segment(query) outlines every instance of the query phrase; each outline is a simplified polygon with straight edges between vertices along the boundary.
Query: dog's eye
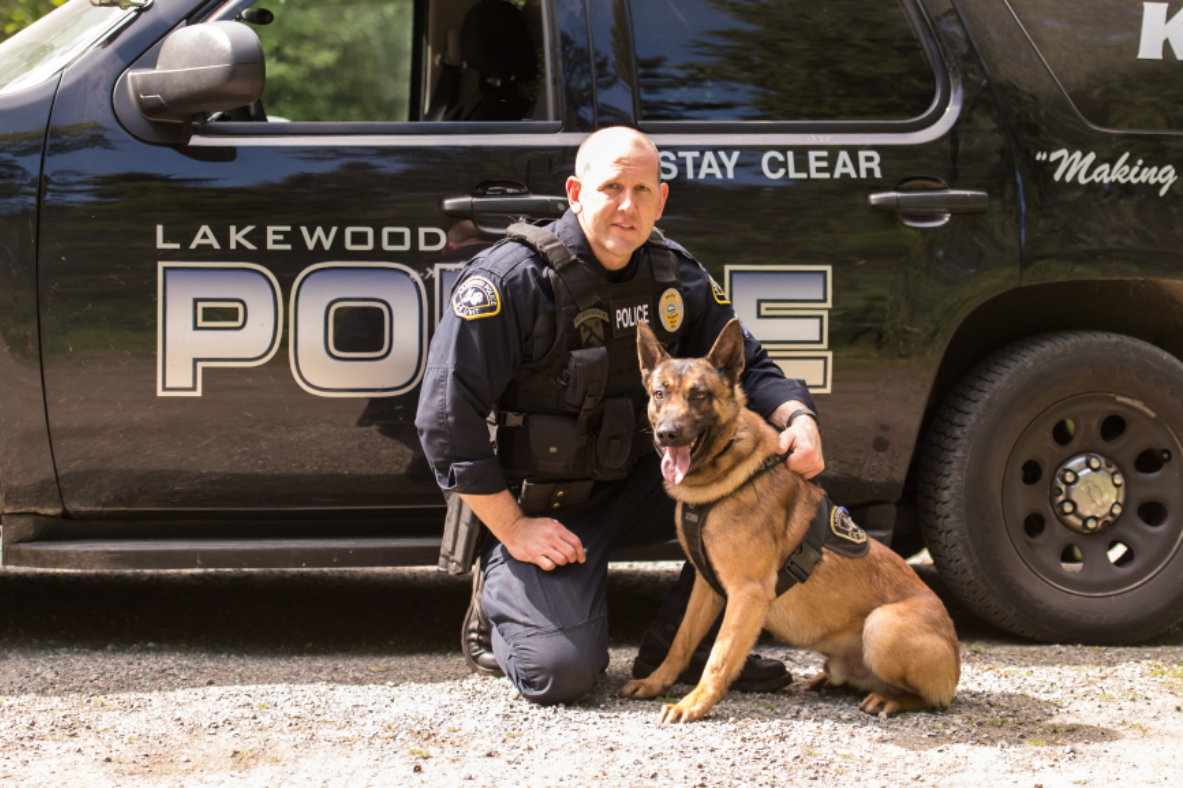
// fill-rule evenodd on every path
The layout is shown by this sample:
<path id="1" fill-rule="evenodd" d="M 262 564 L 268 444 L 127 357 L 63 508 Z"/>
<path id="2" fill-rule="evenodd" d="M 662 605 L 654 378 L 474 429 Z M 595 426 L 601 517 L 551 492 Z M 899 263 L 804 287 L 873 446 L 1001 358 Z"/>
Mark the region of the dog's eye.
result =
<path id="1" fill-rule="evenodd" d="M 702 400 L 706 398 L 706 391 L 697 390 L 692 392 L 691 397 L 695 400 Z"/>
<path id="2" fill-rule="evenodd" d="M 660 390 L 656 390 L 653 394 L 654 399 L 658 400 L 662 400 L 664 397 L 664 392 Z"/>

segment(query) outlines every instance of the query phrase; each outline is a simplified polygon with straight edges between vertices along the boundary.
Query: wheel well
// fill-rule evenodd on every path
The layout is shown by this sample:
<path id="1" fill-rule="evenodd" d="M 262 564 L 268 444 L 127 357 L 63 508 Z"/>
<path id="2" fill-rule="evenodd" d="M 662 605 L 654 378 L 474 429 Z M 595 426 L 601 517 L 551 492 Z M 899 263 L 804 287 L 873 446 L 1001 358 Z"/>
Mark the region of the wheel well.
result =
<path id="1" fill-rule="evenodd" d="M 973 366 L 995 350 L 1030 336 L 1053 331 L 1074 330 L 1100 330 L 1137 338 L 1159 347 L 1177 358 L 1183 359 L 1183 281 L 1107 279 L 1034 284 L 1010 290 L 980 305 L 960 325 L 946 348 L 929 396 L 928 412 L 939 405 L 959 379 Z"/>
<path id="2" fill-rule="evenodd" d="M 1007 291 L 981 304 L 963 320 L 947 346 L 932 387 L 900 504 L 901 515 L 913 507 L 917 462 L 930 422 L 937 408 L 956 384 L 973 366 L 996 350 L 1027 337 L 1054 331 L 1073 330 L 1100 330 L 1138 338 L 1164 350 L 1177 358 L 1183 359 L 1183 282 L 1145 279 L 1106 279 L 1032 284 Z M 899 516 L 896 523 L 896 531 L 910 534 L 916 527 L 911 519 Z"/>

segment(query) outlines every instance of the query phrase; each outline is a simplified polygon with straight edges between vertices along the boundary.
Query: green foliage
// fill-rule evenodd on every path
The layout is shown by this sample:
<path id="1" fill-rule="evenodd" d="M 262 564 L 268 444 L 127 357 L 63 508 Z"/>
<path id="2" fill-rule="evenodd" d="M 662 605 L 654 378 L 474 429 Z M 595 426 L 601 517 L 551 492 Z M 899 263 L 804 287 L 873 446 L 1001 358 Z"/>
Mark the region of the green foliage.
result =
<path id="1" fill-rule="evenodd" d="M 35 21 L 66 2 L 66 0 L 4 0 L 0 5 L 0 41 L 8 38 L 31 24 Z"/>
<path id="2" fill-rule="evenodd" d="M 293 121 L 407 121 L 412 67 L 413 0 L 261 0 L 255 5 L 273 11 L 275 22 L 256 28 L 266 56 L 267 86 L 262 100 L 267 114 Z"/>

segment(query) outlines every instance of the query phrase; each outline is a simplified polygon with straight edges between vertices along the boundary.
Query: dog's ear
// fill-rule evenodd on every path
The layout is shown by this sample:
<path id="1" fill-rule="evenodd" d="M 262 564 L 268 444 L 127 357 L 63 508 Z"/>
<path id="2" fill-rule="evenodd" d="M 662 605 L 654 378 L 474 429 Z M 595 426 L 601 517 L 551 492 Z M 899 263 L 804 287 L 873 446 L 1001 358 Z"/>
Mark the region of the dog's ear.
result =
<path id="1" fill-rule="evenodd" d="M 736 385 L 744 368 L 744 339 L 741 325 L 739 319 L 732 319 L 723 329 L 707 357 L 708 362 L 723 374 L 731 386 Z"/>
<path id="2" fill-rule="evenodd" d="M 650 378 L 653 372 L 660 363 L 669 358 L 668 354 L 657 339 L 647 322 L 641 321 L 638 325 L 637 337 L 638 347 L 638 352 L 643 384 L 648 387 Z"/>

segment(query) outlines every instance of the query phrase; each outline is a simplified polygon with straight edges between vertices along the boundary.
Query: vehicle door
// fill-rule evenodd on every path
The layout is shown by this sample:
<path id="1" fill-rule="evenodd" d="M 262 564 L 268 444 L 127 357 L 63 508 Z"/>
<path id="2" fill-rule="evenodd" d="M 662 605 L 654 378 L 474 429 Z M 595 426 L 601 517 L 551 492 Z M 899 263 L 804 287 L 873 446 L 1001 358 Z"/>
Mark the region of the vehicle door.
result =
<path id="1" fill-rule="evenodd" d="M 531 171 L 570 161 L 590 122 L 570 97 L 580 86 L 560 82 L 561 57 L 586 56 L 586 20 L 537 0 L 301 0 L 211 3 L 159 0 L 110 47 L 93 52 L 64 74 L 48 140 L 40 264 L 40 314 L 50 435 L 65 507 L 73 514 L 138 511 L 340 510 L 439 504 L 438 490 L 413 426 L 428 343 L 461 263 L 502 235 L 512 216 L 557 216 L 566 206 L 560 190 L 547 199 L 526 193 Z M 182 26 L 236 19 L 253 27 L 266 57 L 267 85 L 259 102 L 198 119 L 183 142 L 168 138 L 185 130 L 146 123 L 129 99 L 128 72 L 154 68 L 165 34 Z"/>
<path id="2" fill-rule="evenodd" d="M 899 500 L 929 394 L 943 350 L 959 321 L 977 304 L 1019 282 L 1013 154 L 985 72 L 952 5 L 944 0 L 785 2 L 778 0 L 653 0 L 630 3 L 628 15 L 611 13 L 619 4 L 592 1 L 592 22 L 600 116 L 634 122 L 657 143 L 670 196 L 659 227 L 695 255 L 729 297 L 737 313 L 788 374 L 806 379 L 820 408 L 827 463 L 825 487 L 837 500 L 850 503 Z"/>

